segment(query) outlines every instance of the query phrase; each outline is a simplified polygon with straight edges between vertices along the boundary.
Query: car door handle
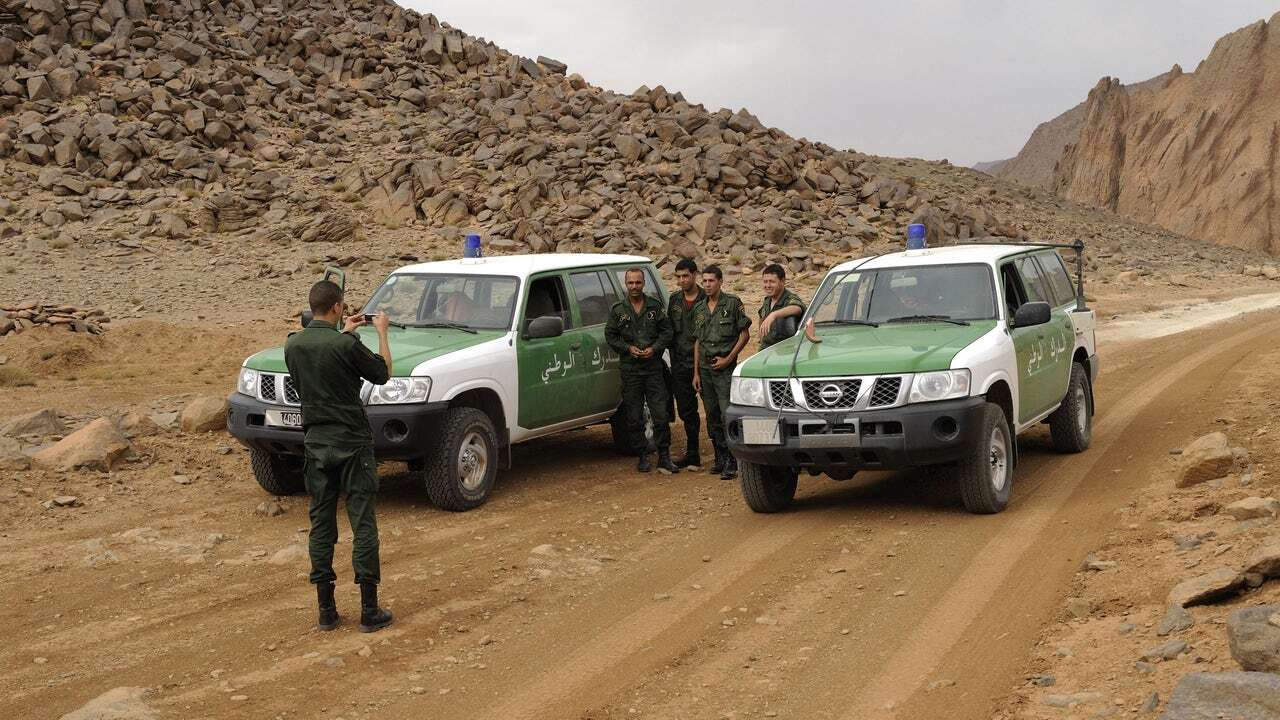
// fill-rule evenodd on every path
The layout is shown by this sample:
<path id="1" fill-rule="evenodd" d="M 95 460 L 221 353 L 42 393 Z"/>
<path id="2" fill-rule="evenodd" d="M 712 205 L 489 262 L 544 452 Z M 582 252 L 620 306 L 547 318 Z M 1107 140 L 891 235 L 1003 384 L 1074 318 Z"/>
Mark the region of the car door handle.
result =
<path id="1" fill-rule="evenodd" d="M 569 345 L 569 349 L 575 351 L 581 349 L 583 343 L 579 342 L 575 343 Z"/>

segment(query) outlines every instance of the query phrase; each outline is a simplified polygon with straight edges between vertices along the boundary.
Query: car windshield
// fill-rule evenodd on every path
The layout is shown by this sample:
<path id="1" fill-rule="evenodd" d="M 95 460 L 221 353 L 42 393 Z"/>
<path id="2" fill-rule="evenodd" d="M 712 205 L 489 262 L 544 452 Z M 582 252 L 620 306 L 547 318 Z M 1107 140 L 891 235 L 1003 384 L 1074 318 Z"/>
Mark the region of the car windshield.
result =
<path id="1" fill-rule="evenodd" d="M 385 312 L 391 320 L 409 326 L 459 326 L 480 330 L 505 330 L 510 327 L 519 284 L 517 278 L 506 276 L 455 275 L 445 274 L 392 274 L 375 292 L 365 309 L 366 313 Z"/>
<path id="2" fill-rule="evenodd" d="M 933 265 L 865 270 L 856 269 L 830 275 L 820 287 L 808 316 L 818 324 L 874 324 L 940 321 L 967 321 L 995 319 L 996 311 L 991 271 L 985 264 Z"/>

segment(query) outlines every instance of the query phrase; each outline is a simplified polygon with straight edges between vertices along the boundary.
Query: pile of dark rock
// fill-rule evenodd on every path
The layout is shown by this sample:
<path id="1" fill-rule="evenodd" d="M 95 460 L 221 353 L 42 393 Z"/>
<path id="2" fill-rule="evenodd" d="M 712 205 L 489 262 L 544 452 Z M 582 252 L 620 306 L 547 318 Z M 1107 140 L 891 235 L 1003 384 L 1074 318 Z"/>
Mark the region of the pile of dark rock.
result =
<path id="1" fill-rule="evenodd" d="M 28 300 L 11 305 L 0 304 L 0 336 L 19 333 L 38 327 L 62 328 L 68 331 L 98 335 L 103 333 L 104 326 L 111 321 L 103 310 L 79 308 L 75 306 L 43 303 L 35 300 Z"/>

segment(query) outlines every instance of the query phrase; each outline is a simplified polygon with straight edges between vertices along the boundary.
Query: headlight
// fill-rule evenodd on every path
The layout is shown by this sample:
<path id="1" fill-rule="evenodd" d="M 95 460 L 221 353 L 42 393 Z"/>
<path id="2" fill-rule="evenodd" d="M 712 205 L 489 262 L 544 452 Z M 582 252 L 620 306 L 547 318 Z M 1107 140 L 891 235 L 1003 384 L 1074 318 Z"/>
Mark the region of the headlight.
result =
<path id="1" fill-rule="evenodd" d="M 763 379 L 755 378 L 733 377 L 731 383 L 730 403 L 748 406 L 765 406 L 765 384 Z"/>
<path id="2" fill-rule="evenodd" d="M 430 378 L 393 377 L 385 384 L 372 386 L 368 403 L 372 405 L 383 404 L 397 404 L 426 402 L 431 386 Z"/>
<path id="3" fill-rule="evenodd" d="M 909 403 L 929 402 L 969 396 L 970 387 L 970 371 L 966 369 L 919 373 L 914 378 L 908 400 Z"/>
<path id="4" fill-rule="evenodd" d="M 247 368 L 242 368 L 238 380 L 238 392 L 252 397 L 257 395 L 259 376 L 258 371 Z"/>

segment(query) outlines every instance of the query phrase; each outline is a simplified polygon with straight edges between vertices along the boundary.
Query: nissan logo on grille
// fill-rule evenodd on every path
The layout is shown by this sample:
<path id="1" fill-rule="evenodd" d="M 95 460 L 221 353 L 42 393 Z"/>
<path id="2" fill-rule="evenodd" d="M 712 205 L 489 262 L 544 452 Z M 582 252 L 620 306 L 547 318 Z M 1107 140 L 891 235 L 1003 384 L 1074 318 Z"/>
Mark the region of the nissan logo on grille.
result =
<path id="1" fill-rule="evenodd" d="M 819 392 L 819 397 L 826 405 L 833 405 L 840 401 L 844 393 L 838 385 L 834 384 L 828 384 L 822 387 Z"/>

